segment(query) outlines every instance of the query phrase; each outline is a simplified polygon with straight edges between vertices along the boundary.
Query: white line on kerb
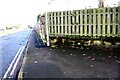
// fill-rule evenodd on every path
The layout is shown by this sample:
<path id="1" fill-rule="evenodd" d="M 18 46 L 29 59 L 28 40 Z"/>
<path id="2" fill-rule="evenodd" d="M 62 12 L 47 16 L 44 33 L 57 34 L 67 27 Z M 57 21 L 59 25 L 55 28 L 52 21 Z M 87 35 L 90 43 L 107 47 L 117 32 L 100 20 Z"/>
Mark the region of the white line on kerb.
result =
<path id="1" fill-rule="evenodd" d="M 13 64 L 15 61 L 20 52 L 22 48 L 21 46 L 19 50 L 17 53 L 11 63 L 3 77 L 3 78 L 7 78 L 7 75 L 9 71 L 10 71 L 13 65 Z"/>
<path id="2" fill-rule="evenodd" d="M 10 74 L 10 76 L 13 75 L 18 63 L 18 61 L 19 61 L 22 54 L 25 47 L 26 46 L 23 46 L 21 51 L 16 61 Z"/>

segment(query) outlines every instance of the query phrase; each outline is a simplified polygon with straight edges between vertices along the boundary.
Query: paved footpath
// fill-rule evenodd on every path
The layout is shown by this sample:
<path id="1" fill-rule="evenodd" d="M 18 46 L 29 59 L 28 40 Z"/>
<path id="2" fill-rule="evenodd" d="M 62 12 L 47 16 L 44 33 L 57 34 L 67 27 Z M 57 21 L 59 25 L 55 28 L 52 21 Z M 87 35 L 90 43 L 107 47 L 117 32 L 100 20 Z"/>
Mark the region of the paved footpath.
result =
<path id="1" fill-rule="evenodd" d="M 23 69 L 23 78 L 118 78 L 119 75 L 118 70 L 119 72 L 118 66 L 119 62 L 117 54 L 117 52 L 101 51 L 92 50 L 86 49 L 87 50 L 81 49 L 64 48 L 60 48 L 56 47 L 56 48 L 45 47 L 39 42 L 37 42 L 37 38 L 35 38 L 36 35 L 34 31 L 31 36 L 28 49 L 25 63 Z M 41 44 L 40 46 L 37 44 Z"/>

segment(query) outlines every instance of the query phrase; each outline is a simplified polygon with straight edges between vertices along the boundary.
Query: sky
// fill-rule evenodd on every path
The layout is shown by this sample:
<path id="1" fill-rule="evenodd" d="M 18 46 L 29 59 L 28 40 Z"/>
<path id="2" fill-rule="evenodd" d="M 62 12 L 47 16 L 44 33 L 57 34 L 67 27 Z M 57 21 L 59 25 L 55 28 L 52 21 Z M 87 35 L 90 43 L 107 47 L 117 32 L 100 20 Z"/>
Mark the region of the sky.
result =
<path id="1" fill-rule="evenodd" d="M 13 24 L 18 24 L 29 25 L 33 26 L 35 25 L 37 16 L 39 13 L 43 13 L 47 11 L 54 11 L 69 10 L 80 9 L 84 9 L 86 7 L 87 9 L 90 5 L 93 8 L 97 8 L 98 6 L 98 0 L 0 0 L 0 27 L 5 27 L 6 25 Z M 114 6 L 112 5 L 114 4 L 118 5 L 118 3 L 120 0 L 105 0 L 105 7 L 106 5 L 110 6 Z"/>

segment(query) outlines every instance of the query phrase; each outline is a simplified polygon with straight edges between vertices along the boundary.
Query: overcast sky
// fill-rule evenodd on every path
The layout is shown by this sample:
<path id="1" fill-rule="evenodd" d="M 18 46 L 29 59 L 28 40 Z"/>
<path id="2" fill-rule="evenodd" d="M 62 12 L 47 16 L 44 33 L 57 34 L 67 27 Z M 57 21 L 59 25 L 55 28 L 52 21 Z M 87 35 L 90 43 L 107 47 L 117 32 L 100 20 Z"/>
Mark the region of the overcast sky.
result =
<path id="1" fill-rule="evenodd" d="M 36 22 L 36 18 L 39 13 L 42 13 L 46 11 L 54 11 L 65 10 L 76 9 L 80 9 L 91 6 L 92 7 L 98 7 L 98 0 L 52 0 L 54 1 L 48 0 L 0 0 L 0 27 L 1 27 L 7 24 L 29 24 L 33 26 Z M 117 4 L 118 6 L 118 3 L 120 0 L 106 0 L 105 5 L 113 6 L 113 4 Z M 48 3 L 48 2 L 50 2 L 49 6 Z"/>

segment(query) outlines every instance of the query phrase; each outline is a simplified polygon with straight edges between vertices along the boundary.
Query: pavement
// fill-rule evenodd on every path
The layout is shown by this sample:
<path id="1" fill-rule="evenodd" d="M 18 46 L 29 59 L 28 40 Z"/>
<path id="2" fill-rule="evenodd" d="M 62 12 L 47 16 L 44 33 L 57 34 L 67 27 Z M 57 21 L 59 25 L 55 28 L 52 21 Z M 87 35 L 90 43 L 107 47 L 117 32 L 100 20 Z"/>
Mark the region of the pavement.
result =
<path id="1" fill-rule="evenodd" d="M 28 47 L 28 49 L 24 65 L 22 72 L 23 73 L 22 75 L 23 79 L 30 78 L 107 78 L 110 80 L 117 80 L 112 78 L 120 78 L 119 70 L 120 62 L 120 58 L 118 55 L 119 52 L 117 50 L 113 51 L 92 50 L 88 49 L 78 49 L 59 47 L 52 48 L 50 47 L 45 47 L 45 46 L 37 37 L 35 32 L 33 32 L 30 39 Z"/>

